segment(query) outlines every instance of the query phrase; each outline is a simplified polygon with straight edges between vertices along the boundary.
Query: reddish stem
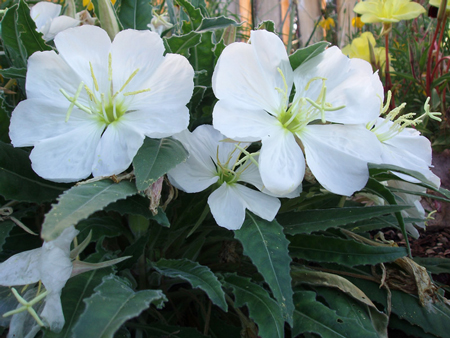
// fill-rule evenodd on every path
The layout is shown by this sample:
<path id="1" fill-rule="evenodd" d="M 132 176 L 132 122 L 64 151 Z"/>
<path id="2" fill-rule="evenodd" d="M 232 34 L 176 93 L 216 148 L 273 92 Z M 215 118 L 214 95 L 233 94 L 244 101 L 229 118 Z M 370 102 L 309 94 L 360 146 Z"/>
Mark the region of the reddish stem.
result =
<path id="1" fill-rule="evenodd" d="M 436 52 L 435 56 L 437 61 L 440 47 L 440 44 L 442 40 L 443 34 L 444 28 L 445 30 L 446 14 L 443 20 L 438 20 L 436 28 L 428 53 L 427 63 L 426 82 L 426 92 L 427 96 L 431 96 L 431 84 L 435 73 L 432 69 L 432 65 L 433 51 L 435 50 L 436 40 L 439 32 L 441 32 L 439 38 L 439 42 L 436 47 Z"/>

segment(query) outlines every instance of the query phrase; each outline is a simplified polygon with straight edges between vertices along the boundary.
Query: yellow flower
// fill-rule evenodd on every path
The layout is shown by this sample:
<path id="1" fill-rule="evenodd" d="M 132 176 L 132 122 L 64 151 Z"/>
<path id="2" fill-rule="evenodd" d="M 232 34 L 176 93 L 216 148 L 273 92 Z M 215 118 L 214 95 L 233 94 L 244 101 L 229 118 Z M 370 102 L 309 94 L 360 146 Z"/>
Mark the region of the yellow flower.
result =
<path id="1" fill-rule="evenodd" d="M 363 29 L 362 28 L 364 25 L 364 21 L 363 23 L 360 17 L 354 17 L 351 22 L 352 26 L 359 29 Z"/>
<path id="2" fill-rule="evenodd" d="M 92 10 L 94 6 L 93 5 L 91 1 L 92 0 L 82 0 L 83 7 L 87 7 L 87 10 Z M 112 5 L 115 5 L 116 1 L 117 0 L 111 0 Z"/>
<path id="3" fill-rule="evenodd" d="M 331 29 L 331 27 L 335 27 L 335 23 L 333 19 L 330 17 L 325 19 L 324 16 L 321 21 L 320 20 L 319 25 L 327 31 Z"/>
<path id="4" fill-rule="evenodd" d="M 439 0 L 430 0 L 429 3 L 431 5 L 435 7 L 438 7 L 439 9 L 441 1 Z M 448 1 L 447 4 L 446 10 L 447 12 L 450 11 L 450 1 Z"/>
<path id="5" fill-rule="evenodd" d="M 375 39 L 371 32 L 366 32 L 361 34 L 361 36 L 352 40 L 351 44 L 348 45 L 342 48 L 342 52 L 350 58 L 357 58 L 362 59 L 372 64 L 375 69 L 379 69 L 383 75 L 385 68 L 386 57 L 385 52 L 386 52 L 384 47 L 375 47 L 376 43 Z M 392 60 L 391 56 L 388 57 Z M 393 69 L 391 66 L 391 72 Z"/>
<path id="6" fill-rule="evenodd" d="M 426 12 L 424 8 L 418 3 L 407 0 L 369 0 L 365 1 L 362 1 L 356 4 L 353 11 L 362 15 L 361 18 L 362 22 L 367 23 L 374 23 L 378 22 L 389 23 L 398 22 L 401 20 L 408 20 L 413 19 Z"/>

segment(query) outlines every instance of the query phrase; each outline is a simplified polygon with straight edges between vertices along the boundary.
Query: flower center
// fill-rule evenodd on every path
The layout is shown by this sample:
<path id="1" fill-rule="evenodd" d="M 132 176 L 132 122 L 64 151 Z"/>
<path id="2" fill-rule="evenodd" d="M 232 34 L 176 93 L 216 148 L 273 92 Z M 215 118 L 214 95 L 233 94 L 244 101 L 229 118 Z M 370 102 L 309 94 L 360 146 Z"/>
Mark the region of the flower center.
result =
<path id="1" fill-rule="evenodd" d="M 111 54 L 109 54 L 108 65 L 108 79 L 109 89 L 105 93 L 101 91 L 91 63 L 89 61 L 91 76 L 93 83 L 93 87 L 92 89 L 82 82 L 79 85 L 77 91 L 73 97 L 68 94 L 61 87 L 60 91 L 70 103 L 66 116 L 66 122 L 68 121 L 74 106 L 91 115 L 96 115 L 101 122 L 108 125 L 119 120 L 128 110 L 128 105 L 126 101 L 126 96 L 133 96 L 141 93 L 150 91 L 150 88 L 148 88 L 136 91 L 126 92 L 124 90 L 136 75 L 139 71 L 139 68 L 132 73 L 118 91 L 114 91 L 112 76 L 113 72 L 112 67 L 112 59 Z M 89 98 L 88 105 L 84 104 L 78 100 L 83 89 L 85 90 Z"/>
<path id="2" fill-rule="evenodd" d="M 388 113 L 383 121 L 377 125 L 377 121 L 371 122 L 366 125 L 367 129 L 375 133 L 380 142 L 384 142 L 394 137 L 403 131 L 407 127 L 414 127 L 418 124 L 422 123 L 425 117 L 431 118 L 440 122 L 442 120 L 437 116 L 442 114 L 438 112 L 430 112 L 429 102 L 430 98 L 428 97 L 424 105 L 424 112 L 425 113 L 414 119 L 415 113 L 410 113 L 398 116 L 407 103 L 403 103 Z M 390 104 L 390 102 L 392 95 L 389 90 L 385 106 L 381 108 L 380 116 L 386 113 Z M 392 123 L 388 129 L 384 128 L 390 121 Z"/>
<path id="3" fill-rule="evenodd" d="M 315 101 L 307 97 L 298 97 L 291 105 L 281 107 L 280 111 L 277 115 L 277 118 L 283 127 L 287 130 L 295 134 L 299 134 L 304 128 L 307 125 L 313 121 L 320 119 L 322 123 L 326 123 L 325 112 L 328 111 L 335 111 L 343 108 L 346 106 L 333 107 L 332 104 L 326 101 L 326 94 L 327 90 L 326 83 L 327 78 L 317 77 L 313 77 L 307 84 L 304 91 L 307 91 L 312 83 L 317 80 L 322 80 L 322 86 L 319 95 Z M 283 102 L 288 102 L 288 86 L 284 75 L 280 68 L 277 68 L 284 82 L 284 89 L 279 88 L 275 88 L 283 97 Z"/>
<path id="4" fill-rule="evenodd" d="M 244 148 L 237 144 L 234 150 L 229 154 L 226 162 L 222 164 L 219 159 L 219 147 L 217 147 L 216 159 L 217 167 L 217 175 L 219 176 L 219 180 L 217 182 L 219 186 L 225 183 L 230 184 L 228 185 L 234 184 L 238 181 L 241 174 L 250 166 L 252 161 L 257 167 L 259 165 L 254 158 L 255 156 L 259 155 L 259 152 L 254 153 L 250 153 Z M 239 156 L 237 156 L 235 161 L 230 170 L 230 163 L 236 150 L 239 150 L 240 152 Z M 241 154 L 246 155 L 239 160 Z"/>

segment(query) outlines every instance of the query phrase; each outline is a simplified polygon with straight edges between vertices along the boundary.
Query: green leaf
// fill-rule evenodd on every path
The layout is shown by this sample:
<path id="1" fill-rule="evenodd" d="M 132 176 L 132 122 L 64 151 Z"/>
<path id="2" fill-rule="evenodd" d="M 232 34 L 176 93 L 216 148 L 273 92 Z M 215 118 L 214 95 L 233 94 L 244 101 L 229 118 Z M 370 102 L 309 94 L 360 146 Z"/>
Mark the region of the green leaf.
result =
<path id="1" fill-rule="evenodd" d="M 76 225 L 80 221 L 85 219 L 95 212 L 101 210 L 109 204 L 116 201 L 137 193 L 136 188 L 133 183 L 127 181 L 123 181 L 116 183 L 110 180 L 104 180 L 100 181 L 88 183 L 75 186 L 65 192 L 58 199 L 58 203 L 53 205 L 51 210 L 47 213 L 42 228 L 41 236 L 45 241 L 50 241 L 58 237 L 63 230 L 72 225 Z"/>
<path id="2" fill-rule="evenodd" d="M 326 230 L 333 227 L 337 227 L 358 221 L 370 219 L 374 217 L 400 211 L 409 208 L 409 206 L 388 206 L 355 207 L 351 207 L 324 209 L 318 209 L 306 210 L 298 212 L 293 212 L 281 214 L 277 216 L 277 220 L 284 228 L 284 232 L 289 235 L 302 234 L 308 234 L 315 231 Z"/>
<path id="3" fill-rule="evenodd" d="M 120 4 L 120 11 L 118 14 L 119 19 L 122 24 L 124 29 L 148 30 L 147 24 L 150 24 L 152 17 L 152 6 L 150 1 L 144 0 L 122 0 Z"/>
<path id="4" fill-rule="evenodd" d="M 176 0 L 175 2 L 184 9 L 189 17 L 190 20 L 188 24 L 190 27 L 189 31 L 196 30 L 201 25 L 203 18 L 203 16 L 200 9 L 196 9 L 189 1 L 185 0 Z M 186 30 L 185 28 L 184 33 L 188 33 L 187 28 Z"/>
<path id="5" fill-rule="evenodd" d="M 316 300 L 316 293 L 311 291 L 299 291 L 294 294 L 294 300 L 296 309 L 294 313 L 294 325 L 291 336 L 295 337 L 306 332 L 315 333 L 319 335 L 323 338 L 344 338 L 353 337 L 378 338 L 377 332 L 371 332 L 362 327 L 355 318 L 344 316 L 329 308 Z M 342 308 L 349 304 L 343 303 Z"/>
<path id="6" fill-rule="evenodd" d="M 0 251 L 1 251 L 5 242 L 7 237 L 8 237 L 10 232 L 13 228 L 15 224 L 13 221 L 9 220 L 5 220 L 5 221 L 0 222 Z"/>
<path id="7" fill-rule="evenodd" d="M 432 338 L 436 338 L 437 336 L 430 334 L 425 333 L 421 328 L 415 325 L 411 324 L 405 320 L 400 319 L 399 317 L 394 314 L 391 314 L 389 322 L 389 326 L 390 328 L 400 330 L 404 332 L 409 337 Z"/>
<path id="8" fill-rule="evenodd" d="M 117 265 L 118 270 L 123 270 L 132 267 L 138 260 L 143 254 L 146 246 L 150 238 L 150 231 L 148 231 L 147 234 L 141 236 L 136 239 L 132 244 L 125 248 L 122 254 L 123 257 L 127 256 L 131 256 L 130 258 L 118 264 Z"/>
<path id="9" fill-rule="evenodd" d="M 101 284 L 94 289 L 95 293 L 89 298 L 84 300 L 86 306 L 77 323 L 73 329 L 73 338 L 97 337 L 102 338 L 112 338 L 121 325 L 130 319 L 139 315 L 142 311 L 147 309 L 153 302 L 159 309 L 167 299 L 161 290 L 145 290 L 134 292 L 123 280 L 116 276 L 111 275 L 104 278 Z"/>
<path id="10" fill-rule="evenodd" d="M 17 28 L 19 32 L 19 36 L 24 46 L 27 53 L 28 57 L 32 55 L 35 51 L 47 51 L 52 49 L 49 45 L 45 44 L 42 33 L 36 32 L 36 24 L 32 19 L 30 15 L 30 10 L 27 4 L 24 0 L 20 0 L 19 5 L 17 11 Z"/>
<path id="11" fill-rule="evenodd" d="M 92 235 L 91 242 L 96 242 L 102 237 L 116 237 L 121 235 L 125 232 L 129 233 L 129 230 L 122 225 L 121 220 L 117 218 L 107 217 L 93 217 L 85 220 L 81 221 L 77 224 L 77 229 L 81 232 L 76 236 L 79 242 L 83 241 L 88 235 L 92 230 Z"/>
<path id="12" fill-rule="evenodd" d="M 284 337 L 284 319 L 280 308 L 276 302 L 270 297 L 266 290 L 250 281 L 250 279 L 235 275 L 227 274 L 225 277 L 224 286 L 233 289 L 235 297 L 235 305 L 238 307 L 247 306 L 249 311 L 249 315 L 256 323 L 259 329 L 258 336 L 262 338 L 280 338 Z"/>
<path id="13" fill-rule="evenodd" d="M 387 215 L 389 216 L 377 217 L 373 218 L 369 220 L 358 221 L 358 222 L 348 224 L 340 227 L 341 229 L 345 229 L 351 231 L 355 233 L 363 233 L 374 230 L 388 227 L 400 229 L 398 223 L 396 219 L 393 215 Z"/>
<path id="14" fill-rule="evenodd" d="M 173 338 L 202 338 L 206 337 L 199 332 L 194 328 L 189 327 L 171 326 L 158 323 L 151 323 L 147 325 L 139 324 L 134 324 L 133 326 L 147 333 L 147 337 L 159 337 L 164 338 L 162 337 Z"/>
<path id="15" fill-rule="evenodd" d="M 369 264 L 374 265 L 379 263 L 388 262 L 407 255 L 405 247 L 381 246 L 372 246 L 363 244 L 353 240 L 342 239 L 338 238 L 319 235 L 307 235 L 299 234 L 290 239 L 289 251 L 292 257 L 318 262 L 332 262 L 348 266 L 364 265 Z"/>
<path id="16" fill-rule="evenodd" d="M 193 31 L 188 34 L 177 36 L 174 35 L 169 38 L 165 38 L 165 40 L 169 46 L 171 52 L 185 56 L 188 59 L 190 55 L 190 49 L 197 45 L 201 42 L 202 34 Z"/>
<path id="17" fill-rule="evenodd" d="M 228 308 L 225 298 L 225 294 L 221 287 L 221 284 L 211 270 L 207 266 L 203 266 L 198 263 L 186 259 L 178 260 L 171 260 L 161 259 L 152 265 L 156 270 L 165 276 L 175 278 L 177 277 L 187 281 L 191 284 L 193 288 L 199 288 L 205 292 L 213 303 L 226 312 Z"/>
<path id="18" fill-rule="evenodd" d="M 6 78 L 13 79 L 25 79 L 27 70 L 26 68 L 22 68 L 10 67 L 11 68 L 4 69 L 0 69 L 0 75 Z"/>
<path id="19" fill-rule="evenodd" d="M 438 298 L 434 301 L 429 303 L 429 307 L 424 307 L 420 305 L 418 296 L 410 294 L 400 291 L 391 289 L 392 312 L 396 314 L 401 319 L 405 320 L 411 324 L 418 326 L 428 333 L 444 338 L 448 337 L 448 332 L 450 332 L 450 306 L 446 305 L 443 301 Z M 386 304 L 387 295 L 385 290 L 379 288 L 379 284 L 369 281 L 361 279 L 353 279 L 351 280 L 368 294 L 370 294 L 372 299 L 382 304 Z"/>
<path id="20" fill-rule="evenodd" d="M 275 25 L 274 21 L 270 20 L 266 20 L 262 22 L 261 22 L 258 27 L 258 28 L 256 29 L 261 30 L 263 29 L 273 33 L 277 33 L 275 31 Z"/>
<path id="21" fill-rule="evenodd" d="M 232 25 L 235 26 L 239 26 L 239 25 L 235 20 L 222 16 L 218 16 L 220 17 L 208 18 L 204 18 L 201 23 L 201 25 L 197 28 L 197 32 L 202 32 L 211 31 L 219 29 L 223 29 L 228 27 Z"/>
<path id="22" fill-rule="evenodd" d="M 28 56 L 25 48 L 20 38 L 20 34 L 17 23 L 17 13 L 18 5 L 16 4 L 8 9 L 4 15 L 1 22 L 1 29 L 0 29 L 2 41 L 5 52 L 13 66 L 17 68 L 26 68 L 27 64 L 27 60 Z"/>
<path id="23" fill-rule="evenodd" d="M 55 333 L 48 330 L 44 330 L 44 338 L 73 338 L 72 331 L 73 328 L 76 324 L 80 315 L 84 312 L 85 305 L 83 299 L 87 298 L 94 292 L 94 288 L 101 283 L 103 278 L 111 274 L 113 270 L 111 267 L 89 271 L 76 276 L 69 279 L 63 289 L 61 299 L 65 321 L 65 325 L 60 333 Z M 86 261 L 93 263 L 104 261 L 111 258 L 103 253 L 95 253 L 89 257 Z"/>
<path id="24" fill-rule="evenodd" d="M 434 274 L 449 273 L 450 273 L 450 259 L 446 258 L 432 257 L 414 257 L 414 261 L 418 264 L 424 267 L 430 272 Z"/>
<path id="25" fill-rule="evenodd" d="M 286 321 L 292 326 L 294 306 L 292 297 L 293 293 L 291 285 L 290 266 L 291 259 L 288 253 L 288 242 L 285 237 L 281 227 L 275 220 L 271 222 L 267 221 L 248 213 L 246 219 L 240 230 L 234 231 L 235 238 L 239 240 L 243 246 L 245 255 L 249 257 L 271 289 L 278 302 Z"/>
<path id="26" fill-rule="evenodd" d="M 216 45 L 213 42 L 213 32 L 202 32 L 202 38 L 201 43 L 195 46 L 191 51 L 191 56 L 188 58 L 195 71 L 195 75 L 194 82 L 195 86 L 202 86 L 211 87 L 211 79 L 214 69 L 215 61 L 215 57 L 214 50 Z"/>
<path id="27" fill-rule="evenodd" d="M 387 337 L 388 316 L 378 310 L 371 300 L 363 291 L 346 279 L 337 275 L 329 273 L 299 268 L 295 268 L 292 272 L 293 280 L 295 284 L 305 283 L 305 284 L 336 288 L 348 295 L 360 303 L 367 305 L 370 316 L 375 329 L 379 334 L 380 337 Z M 372 293 L 368 293 L 372 296 Z"/>
<path id="28" fill-rule="evenodd" d="M 70 186 L 44 180 L 40 177 L 32 170 L 29 158 L 29 154 L 25 151 L 21 149 L 12 147 L 11 145 L 0 142 L 0 194 L 6 199 L 19 201 L 40 203 L 53 200 Z"/>
<path id="29" fill-rule="evenodd" d="M 140 215 L 148 219 L 155 220 L 159 224 L 165 227 L 169 227 L 170 223 L 164 211 L 160 208 L 157 209 L 159 214 L 153 215 L 149 208 L 150 204 L 150 200 L 149 199 L 137 194 L 129 197 L 123 200 L 120 200 L 109 205 L 104 209 L 107 211 L 114 211 L 119 213 L 123 216 L 129 214 L 136 215 Z"/>
<path id="30" fill-rule="evenodd" d="M 133 160 L 133 165 L 136 178 L 136 185 L 138 190 L 141 191 L 145 190 L 159 178 L 180 163 L 185 161 L 188 157 L 188 153 L 180 142 L 172 138 L 156 139 L 146 138 L 143 145 L 141 146 Z"/>
<path id="31" fill-rule="evenodd" d="M 301 64 L 318 55 L 324 51 L 330 44 L 329 42 L 323 41 L 322 42 L 318 42 L 314 44 L 304 48 L 299 49 L 289 56 L 289 60 L 292 68 L 294 70 L 300 66 Z"/>
<path id="32" fill-rule="evenodd" d="M 380 323 L 376 322 L 377 318 L 376 316 L 372 318 L 369 307 L 365 304 L 359 302 L 337 289 L 325 287 L 314 287 L 318 295 L 324 298 L 327 304 L 331 309 L 335 310 L 337 314 L 351 320 L 355 321 L 353 329 L 364 330 L 366 333 L 358 334 L 354 334 L 349 336 L 362 337 L 372 337 L 370 336 L 381 337 L 386 336 L 386 323 L 384 320 Z"/>

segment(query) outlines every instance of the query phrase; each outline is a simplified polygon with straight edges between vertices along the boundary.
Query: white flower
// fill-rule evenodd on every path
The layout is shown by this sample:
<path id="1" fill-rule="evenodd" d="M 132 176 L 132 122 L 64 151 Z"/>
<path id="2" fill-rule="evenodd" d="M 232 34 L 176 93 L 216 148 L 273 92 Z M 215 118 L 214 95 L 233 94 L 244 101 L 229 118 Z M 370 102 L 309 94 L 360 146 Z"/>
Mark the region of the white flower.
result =
<path id="1" fill-rule="evenodd" d="M 376 135 L 381 148 L 381 162 L 376 163 L 380 163 L 392 165 L 419 172 L 427 179 L 437 187 L 440 187 L 440 178 L 431 172 L 430 168 L 432 161 L 432 150 L 430 141 L 415 129 L 408 126 L 420 123 L 424 115 L 429 114 L 429 111 L 415 119 L 411 119 L 415 114 L 409 114 L 397 117 L 405 105 L 405 103 L 390 112 L 385 118 L 379 117 L 372 122 L 367 124 L 367 128 Z M 413 183 L 419 183 L 420 181 L 407 175 L 395 172 L 396 175 L 403 179 Z M 382 112 L 386 112 L 390 99 L 390 95 L 385 107 Z"/>
<path id="2" fill-rule="evenodd" d="M 29 59 L 26 83 L 27 100 L 20 102 L 12 114 L 10 129 L 12 144 L 17 147 L 34 146 L 30 156 L 33 168 L 42 178 L 62 182 L 72 182 L 88 177 L 92 172 L 94 176 L 106 176 L 120 173 L 128 168 L 146 136 L 156 138 L 168 137 L 185 129 L 190 118 L 186 105 L 192 95 L 194 71 L 185 57 L 175 54 L 164 55 L 163 42 L 157 34 L 149 31 L 126 30 L 119 33 L 112 43 L 105 31 L 96 26 L 83 26 L 69 29 L 58 34 L 54 41 L 59 53 L 51 51 L 34 53 Z"/>
<path id="3" fill-rule="evenodd" d="M 257 168 L 248 156 L 246 160 L 240 159 L 241 152 L 234 143 L 222 142 L 225 137 L 211 126 L 203 125 L 196 128 L 194 132 L 185 131 L 175 136 L 186 148 L 190 154 L 188 160 L 170 171 L 168 176 L 172 184 L 178 188 L 189 193 L 200 192 L 212 185 L 217 184 L 217 189 L 208 197 L 208 203 L 213 216 L 219 226 L 232 230 L 238 230 L 244 222 L 246 209 L 271 222 L 276 215 L 280 206 L 280 202 L 277 198 L 252 189 L 242 184 L 249 183 L 262 190 L 262 183 Z M 247 148 L 248 144 L 240 144 L 241 149 Z"/>
<path id="4" fill-rule="evenodd" d="M 38 32 L 42 33 L 45 41 L 51 40 L 60 32 L 72 27 L 79 26 L 80 21 L 71 17 L 63 15 L 60 16 L 61 9 L 61 5 L 60 5 L 45 1 L 42 1 L 33 6 L 30 11 L 30 15 L 36 24 Z"/>
<path id="5" fill-rule="evenodd" d="M 153 17 L 150 24 L 146 25 L 150 28 L 150 30 L 159 34 L 160 36 L 166 30 L 167 30 L 173 27 L 173 24 L 169 22 L 169 17 L 165 14 L 158 15 L 155 10 L 154 12 L 153 10 Z"/>
<path id="6" fill-rule="evenodd" d="M 317 180 L 329 191 L 343 195 L 349 195 L 365 186 L 368 179 L 367 162 L 373 162 L 379 159 L 379 148 L 375 138 L 362 125 L 378 116 L 384 90 L 377 74 L 373 74 L 370 64 L 362 60 L 346 58 L 337 47 L 329 48 L 318 56 L 309 60 L 293 71 L 283 44 L 277 36 L 266 31 L 252 31 L 251 44 L 233 43 L 226 47 L 219 59 L 213 77 L 213 90 L 219 101 L 214 107 L 213 118 L 214 127 L 228 137 L 243 142 L 262 141 L 259 167 L 263 183 L 268 190 L 281 195 L 296 189 L 302 181 L 305 173 L 305 160 Z M 293 102 L 289 105 L 289 97 L 294 83 L 296 90 Z"/>
<path id="7" fill-rule="evenodd" d="M 41 280 L 47 292 L 45 299 L 45 305 L 41 313 L 42 319 L 48 324 L 50 329 L 57 332 L 61 330 L 64 325 L 64 317 L 62 309 L 60 297 L 62 289 L 71 275 L 73 266 L 70 257 L 70 243 L 79 232 L 72 226 L 63 231 L 57 239 L 49 242 L 44 242 L 43 247 L 19 253 L 11 257 L 0 265 L 0 285 L 7 286 L 23 285 L 32 284 Z"/>

